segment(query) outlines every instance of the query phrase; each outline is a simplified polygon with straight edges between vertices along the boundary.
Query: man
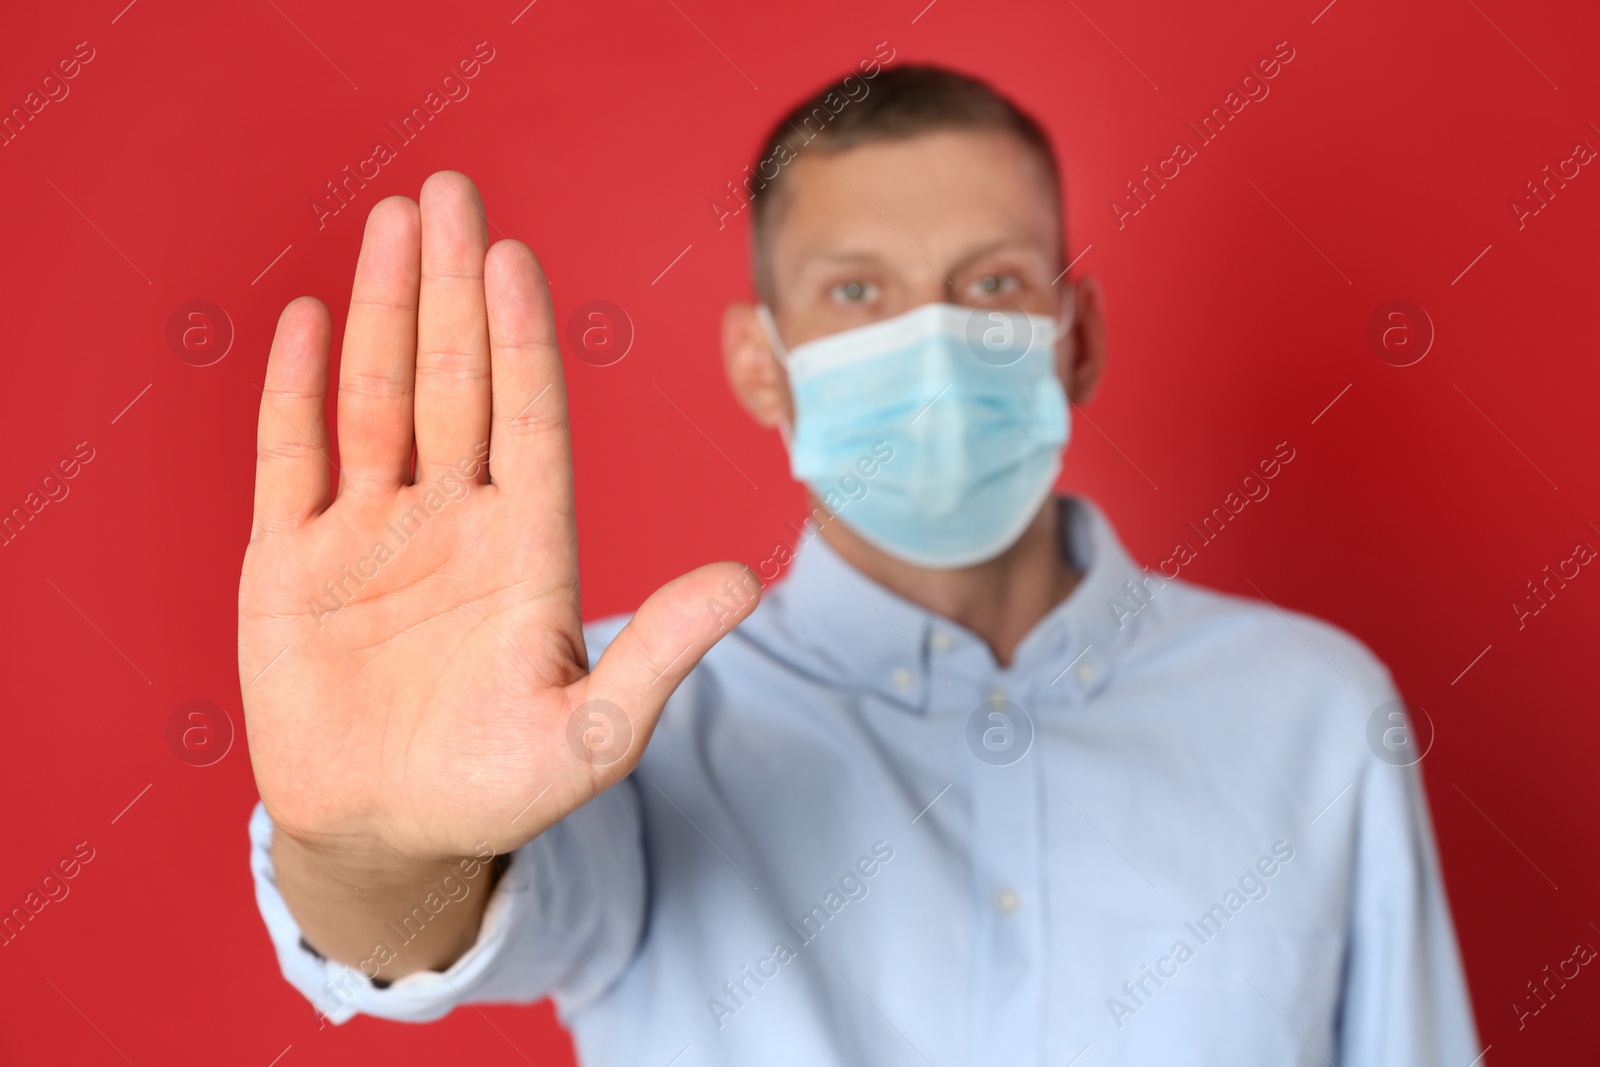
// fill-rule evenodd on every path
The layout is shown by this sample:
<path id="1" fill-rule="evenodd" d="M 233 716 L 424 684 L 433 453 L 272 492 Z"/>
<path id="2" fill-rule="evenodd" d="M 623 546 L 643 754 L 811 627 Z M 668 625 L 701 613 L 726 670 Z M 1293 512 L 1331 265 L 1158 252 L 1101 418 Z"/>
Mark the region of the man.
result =
<path id="1" fill-rule="evenodd" d="M 1339 1064 L 1467 1067 L 1479 1054 L 1418 774 L 1369 750 L 1367 724 L 1397 697 L 1387 672 L 1358 642 L 1329 625 L 1141 571 L 1090 501 L 1051 497 L 1075 404 L 1090 400 L 1106 359 L 1100 288 L 1065 281 L 1060 183 L 1048 139 L 1030 118 L 981 83 L 938 69 L 870 66 L 800 106 L 776 127 L 749 182 L 757 305 L 731 304 L 722 324 L 728 381 L 752 418 L 782 433 L 813 510 L 790 572 L 755 611 L 762 578 L 732 562 L 706 566 L 663 586 L 630 618 L 581 627 L 564 395 L 547 288 L 525 245 L 487 242 L 477 192 L 462 174 L 434 174 L 417 203 L 394 197 L 373 208 L 355 277 L 339 380 L 340 480 L 333 495 L 325 459 L 328 314 L 310 298 L 286 308 L 272 349 L 261 412 L 256 517 L 241 588 L 240 659 L 252 756 L 263 801 L 251 825 L 259 900 L 286 976 L 328 1016 L 432 1020 L 465 1002 L 555 1000 L 585 1064 Z M 1295 457 L 1286 443 L 1258 465 L 1267 480 Z"/>

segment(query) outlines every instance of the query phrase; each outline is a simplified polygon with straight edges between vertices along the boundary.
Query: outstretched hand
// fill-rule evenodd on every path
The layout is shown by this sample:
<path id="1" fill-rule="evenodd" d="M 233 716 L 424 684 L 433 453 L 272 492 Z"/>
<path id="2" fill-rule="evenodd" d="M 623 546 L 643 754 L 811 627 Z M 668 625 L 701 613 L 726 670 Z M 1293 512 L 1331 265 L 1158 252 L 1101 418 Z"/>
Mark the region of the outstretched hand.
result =
<path id="1" fill-rule="evenodd" d="M 332 484 L 327 403 L 330 319 L 322 302 L 302 297 L 285 307 L 273 342 L 260 411 L 254 519 L 239 590 L 239 662 L 250 751 L 260 792 L 278 832 L 335 859 L 343 853 L 419 865 L 521 845 L 623 777 L 636 764 L 667 698 L 715 641 L 752 609 L 759 584 L 739 563 L 712 563 L 670 582 L 648 598 L 592 671 L 582 637 L 570 446 L 563 375 L 547 283 L 529 247 L 511 239 L 489 246 L 479 192 L 465 175 L 441 171 L 425 181 L 419 203 L 395 196 L 376 204 L 369 217 L 356 271 L 339 370 L 337 488 Z M 731 599 L 723 587 L 731 580 L 745 592 Z"/>

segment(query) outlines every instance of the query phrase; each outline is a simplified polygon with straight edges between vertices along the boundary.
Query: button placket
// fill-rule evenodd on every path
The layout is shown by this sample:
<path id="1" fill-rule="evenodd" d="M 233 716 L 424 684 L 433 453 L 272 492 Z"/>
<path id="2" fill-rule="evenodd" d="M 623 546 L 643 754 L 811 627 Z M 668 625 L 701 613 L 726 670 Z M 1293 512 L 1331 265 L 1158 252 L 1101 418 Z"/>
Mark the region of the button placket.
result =
<path id="1" fill-rule="evenodd" d="M 1043 987 L 1044 922 L 1040 906 L 1042 813 L 1038 807 L 1041 753 L 1032 745 L 1017 761 L 991 763 L 980 756 L 971 776 L 973 817 L 971 846 L 980 895 L 974 949 L 977 954 L 972 1046 L 980 1051 L 974 1062 L 995 1066 L 1038 1063 L 1042 1048 L 1038 1031 L 1039 1006 Z M 1033 741 L 1038 741 L 1036 715 L 1026 704 L 1036 698 L 1030 686 L 1002 672 L 977 681 L 983 709 L 997 701 L 1035 721 L 1028 728 Z"/>

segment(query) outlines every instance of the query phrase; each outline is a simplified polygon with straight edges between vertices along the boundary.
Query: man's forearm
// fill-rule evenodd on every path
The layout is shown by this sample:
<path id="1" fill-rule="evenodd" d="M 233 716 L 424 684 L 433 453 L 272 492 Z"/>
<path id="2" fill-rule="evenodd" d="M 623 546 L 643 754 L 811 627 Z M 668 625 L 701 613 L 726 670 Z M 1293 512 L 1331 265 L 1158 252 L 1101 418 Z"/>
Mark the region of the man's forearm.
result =
<path id="1" fill-rule="evenodd" d="M 273 834 L 272 855 L 278 886 L 307 943 L 322 956 L 360 969 L 367 977 L 392 980 L 417 971 L 444 971 L 474 944 L 495 877 L 496 864 L 492 850 L 484 846 L 477 855 L 429 863 L 404 862 L 374 854 L 333 853 L 299 841 L 279 830 Z"/>

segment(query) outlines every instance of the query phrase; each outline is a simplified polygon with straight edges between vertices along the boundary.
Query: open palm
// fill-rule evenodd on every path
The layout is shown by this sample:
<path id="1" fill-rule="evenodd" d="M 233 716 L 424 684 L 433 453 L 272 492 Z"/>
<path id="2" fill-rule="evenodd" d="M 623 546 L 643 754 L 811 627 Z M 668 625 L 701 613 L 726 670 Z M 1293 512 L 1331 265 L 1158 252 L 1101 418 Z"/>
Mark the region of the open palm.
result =
<path id="1" fill-rule="evenodd" d="M 327 403 L 330 321 L 321 302 L 303 297 L 285 308 L 273 343 L 260 412 L 254 522 L 239 589 L 239 657 L 247 731 L 259 790 L 280 832 L 321 847 L 365 847 L 419 860 L 511 850 L 620 779 L 637 762 L 666 698 L 711 645 L 754 605 L 754 596 L 728 597 L 725 582 L 754 591 L 753 575 L 736 563 L 712 564 L 669 583 L 646 601 L 591 674 L 582 634 L 565 391 L 547 284 L 529 248 L 509 239 L 489 248 L 479 193 L 466 175 L 443 171 L 427 179 L 418 202 L 393 196 L 372 208 L 355 276 L 338 382 L 339 486 L 332 494 Z M 726 602 L 728 613 L 709 611 L 707 600 Z"/>

